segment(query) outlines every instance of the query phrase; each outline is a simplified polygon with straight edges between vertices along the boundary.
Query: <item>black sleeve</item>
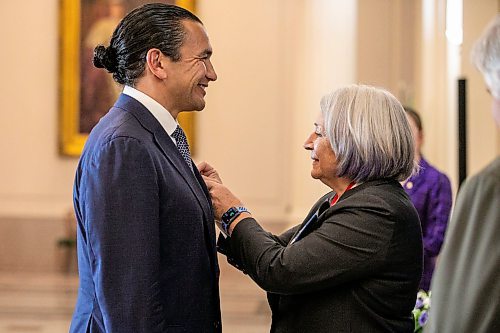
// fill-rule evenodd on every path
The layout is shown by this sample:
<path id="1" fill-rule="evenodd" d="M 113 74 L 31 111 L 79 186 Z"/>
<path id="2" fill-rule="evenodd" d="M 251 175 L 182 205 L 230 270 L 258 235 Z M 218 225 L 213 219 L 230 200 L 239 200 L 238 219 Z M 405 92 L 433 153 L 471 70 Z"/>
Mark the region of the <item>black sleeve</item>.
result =
<path id="1" fill-rule="evenodd" d="M 254 219 L 248 218 L 240 221 L 233 231 L 229 244 L 232 259 L 240 265 L 260 287 L 269 292 L 283 294 L 298 294 L 332 287 L 350 280 L 371 274 L 381 266 L 393 234 L 395 221 L 392 214 L 384 208 L 383 198 L 372 198 L 372 202 L 356 209 L 343 208 L 335 206 L 326 213 L 320 226 L 302 239 L 290 245 L 283 245 L 262 228 Z"/>
<path id="2" fill-rule="evenodd" d="M 242 264 L 234 254 L 230 245 L 231 241 L 231 237 L 225 237 L 221 232 L 218 237 L 217 246 L 217 251 L 227 257 L 228 263 L 240 270 L 244 273 L 247 274 L 247 273 L 244 269 Z M 284 247 L 286 247 L 301 225 L 297 225 L 279 235 L 273 235 L 272 233 L 266 232 L 266 237 L 268 237 Z M 311 209 L 303 223 L 309 219 L 311 215 L 315 213 L 318 208 L 327 198 L 332 196 L 332 192 L 329 192 L 319 199 Z M 243 219 L 240 223 L 245 223 Z"/>

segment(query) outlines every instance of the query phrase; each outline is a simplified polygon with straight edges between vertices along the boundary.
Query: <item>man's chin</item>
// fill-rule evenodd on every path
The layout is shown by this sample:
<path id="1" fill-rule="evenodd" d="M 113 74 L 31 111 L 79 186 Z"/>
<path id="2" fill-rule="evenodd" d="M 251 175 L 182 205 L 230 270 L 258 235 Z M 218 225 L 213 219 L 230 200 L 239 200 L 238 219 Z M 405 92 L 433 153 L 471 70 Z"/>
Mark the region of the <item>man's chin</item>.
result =
<path id="1" fill-rule="evenodd" d="M 204 100 L 202 98 L 202 100 L 198 102 L 193 105 L 193 109 L 191 110 L 196 111 L 202 111 L 205 107 L 206 104 Z"/>
<path id="2" fill-rule="evenodd" d="M 205 107 L 205 103 L 203 100 L 203 103 L 198 103 L 190 105 L 185 107 L 183 111 L 180 112 L 197 112 L 202 111 Z"/>

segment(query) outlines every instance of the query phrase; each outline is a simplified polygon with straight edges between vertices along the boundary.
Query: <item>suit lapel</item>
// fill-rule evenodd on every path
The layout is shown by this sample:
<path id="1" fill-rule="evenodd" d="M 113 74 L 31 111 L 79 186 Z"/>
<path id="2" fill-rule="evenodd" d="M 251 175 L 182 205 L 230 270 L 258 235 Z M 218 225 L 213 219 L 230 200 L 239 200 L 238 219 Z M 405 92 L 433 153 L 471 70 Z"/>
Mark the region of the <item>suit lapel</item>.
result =
<path id="1" fill-rule="evenodd" d="M 128 95 L 122 94 L 114 105 L 132 114 L 146 130 L 152 133 L 156 144 L 168 160 L 172 163 L 179 173 L 184 179 L 195 196 L 198 202 L 203 209 L 206 219 L 205 223 L 213 224 L 213 216 L 208 194 L 199 181 L 201 178 L 195 166 L 193 166 L 194 170 L 199 175 L 195 176 L 183 158 L 172 140 L 165 131 L 161 125 L 151 113 L 139 102 Z"/>
<path id="2" fill-rule="evenodd" d="M 153 133 L 157 144 L 164 154 L 171 162 L 179 172 L 196 196 L 199 203 L 203 208 L 207 219 L 209 219 L 211 215 L 211 209 L 208 202 L 207 197 L 203 191 L 200 183 L 182 157 L 174 143 L 162 129 L 163 132 Z M 198 173 L 195 166 L 193 166 L 193 171 Z"/>
<path id="3" fill-rule="evenodd" d="M 211 198 L 207 187 L 201 175 L 195 165 L 193 165 L 194 174 L 196 178 L 198 183 L 202 189 L 205 197 L 209 206 L 209 215 L 207 216 L 208 224 L 208 230 L 210 235 L 214 240 L 216 237 L 215 230 L 215 226 L 213 212 L 211 202 Z M 215 253 L 216 251 L 214 247 Z"/>

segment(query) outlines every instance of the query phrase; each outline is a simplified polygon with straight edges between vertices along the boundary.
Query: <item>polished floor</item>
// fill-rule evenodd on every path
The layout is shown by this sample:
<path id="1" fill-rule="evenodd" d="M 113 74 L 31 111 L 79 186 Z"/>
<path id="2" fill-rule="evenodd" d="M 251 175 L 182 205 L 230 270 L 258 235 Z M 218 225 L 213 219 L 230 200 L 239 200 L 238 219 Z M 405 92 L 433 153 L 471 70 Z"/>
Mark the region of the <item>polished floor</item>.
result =
<path id="1" fill-rule="evenodd" d="M 71 317 L 76 297 L 78 279 L 75 274 L 70 274 L 11 272 L 0 272 L 0 333 L 59 333 L 68 332 Z M 221 273 L 221 304 L 223 316 L 223 332 L 254 333 L 269 332 L 270 324 L 270 314 L 264 292 L 258 288 L 256 284 L 247 277 L 232 267 L 228 265 L 224 257 L 220 257 Z"/>

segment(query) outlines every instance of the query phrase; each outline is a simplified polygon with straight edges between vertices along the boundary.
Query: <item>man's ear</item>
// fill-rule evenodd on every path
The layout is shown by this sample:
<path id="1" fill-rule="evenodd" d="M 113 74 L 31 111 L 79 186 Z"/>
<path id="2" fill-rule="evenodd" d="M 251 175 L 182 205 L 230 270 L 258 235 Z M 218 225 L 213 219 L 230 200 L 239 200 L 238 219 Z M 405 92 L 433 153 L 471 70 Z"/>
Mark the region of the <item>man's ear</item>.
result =
<path id="1" fill-rule="evenodd" d="M 159 79 L 163 79 L 167 78 L 167 72 L 166 68 L 167 64 L 167 59 L 159 49 L 153 48 L 147 51 L 146 58 L 146 64 L 150 72 Z"/>

